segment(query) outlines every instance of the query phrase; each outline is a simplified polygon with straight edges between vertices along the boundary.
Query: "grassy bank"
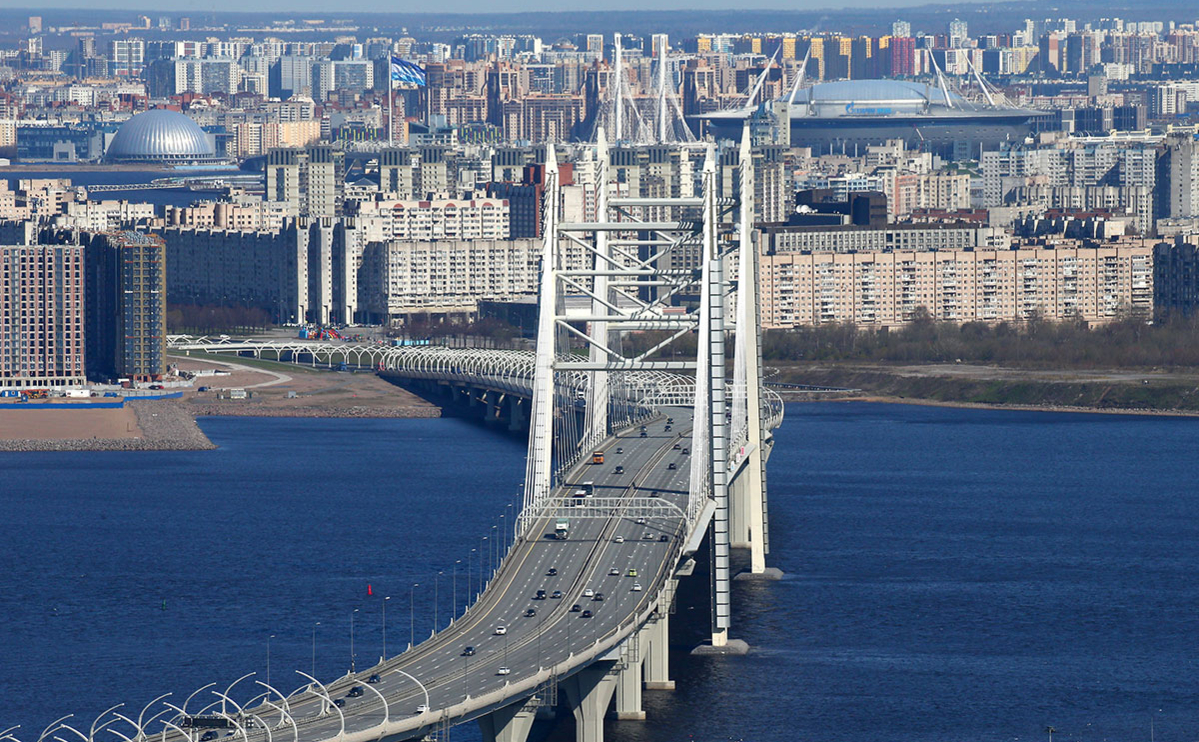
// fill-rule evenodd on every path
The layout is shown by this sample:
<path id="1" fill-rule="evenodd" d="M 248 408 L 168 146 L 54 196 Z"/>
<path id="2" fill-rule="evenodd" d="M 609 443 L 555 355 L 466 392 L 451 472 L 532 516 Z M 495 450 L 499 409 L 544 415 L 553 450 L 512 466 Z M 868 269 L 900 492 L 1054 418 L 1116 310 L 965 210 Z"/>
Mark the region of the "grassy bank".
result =
<path id="1" fill-rule="evenodd" d="M 1014 369 L 1005 369 L 996 374 L 979 373 L 967 375 L 948 372 L 959 370 L 954 366 L 940 374 L 924 365 L 916 373 L 912 367 L 898 366 L 892 368 L 821 364 L 783 366 L 770 381 L 832 386 L 859 389 L 867 395 L 941 403 L 958 403 L 1008 406 L 1071 407 L 1090 409 L 1171 412 L 1199 412 L 1199 380 L 1184 374 L 1119 374 L 1120 378 L 1102 377 L 1048 378 Z"/>

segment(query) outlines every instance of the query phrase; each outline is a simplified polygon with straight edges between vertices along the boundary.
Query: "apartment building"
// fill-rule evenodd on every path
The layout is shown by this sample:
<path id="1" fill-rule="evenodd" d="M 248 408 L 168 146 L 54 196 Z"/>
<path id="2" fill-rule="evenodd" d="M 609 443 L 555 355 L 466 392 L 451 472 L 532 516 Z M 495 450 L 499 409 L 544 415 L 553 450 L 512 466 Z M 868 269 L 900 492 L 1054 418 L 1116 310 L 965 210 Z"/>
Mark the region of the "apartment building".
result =
<path id="1" fill-rule="evenodd" d="M 1052 320 L 1078 317 L 1092 323 L 1110 322 L 1129 310 L 1151 314 L 1153 307 L 1153 256 L 1151 247 L 1080 247 L 1058 246 L 998 250 L 994 249 L 836 253 L 798 253 L 762 255 L 759 278 L 762 322 L 766 328 L 788 328 L 835 323 L 851 323 L 866 327 L 898 327 L 910 321 L 921 306 L 939 320 L 962 322 L 1020 322 L 1036 316 Z"/>
<path id="2" fill-rule="evenodd" d="M 759 234 L 759 246 L 764 254 L 782 254 L 812 252 L 963 250 L 968 249 L 1005 248 L 1010 244 L 1010 236 L 1004 229 L 965 224 L 890 224 L 883 228 L 853 225 L 821 226 L 796 226 L 781 224 L 762 225 Z"/>
<path id="3" fill-rule="evenodd" d="M 375 242 L 366 246 L 359 276 L 360 301 L 368 322 L 389 323 L 415 313 L 453 314 L 474 314 L 480 301 L 510 301 L 535 297 L 538 291 L 540 258 L 543 246 L 539 239 L 477 239 L 473 240 L 408 241 Z"/>
<path id="4" fill-rule="evenodd" d="M 166 266 L 165 243 L 161 237 L 132 231 L 119 231 L 81 236 L 86 262 L 86 321 L 87 373 L 94 378 L 128 378 L 139 381 L 156 380 L 165 373 L 166 307 Z"/>
<path id="5" fill-rule="evenodd" d="M 351 218 L 307 218 L 289 219 L 281 229 L 258 231 L 174 227 L 165 229 L 168 271 L 167 294 L 171 303 L 229 305 L 238 304 L 264 309 L 279 323 L 312 321 L 320 323 L 353 321 L 358 309 L 357 269 L 361 259 L 364 241 L 361 226 Z"/>
<path id="6" fill-rule="evenodd" d="M 509 236 L 510 205 L 506 199 L 488 197 L 480 192 L 461 199 L 414 200 L 380 199 L 357 202 L 357 216 L 379 218 L 383 240 L 427 241 L 450 240 L 503 240 Z"/>
<path id="7" fill-rule="evenodd" d="M 84 252 L 82 247 L 71 245 L 35 245 L 0 245 L 0 388 L 23 388 L 79 386 L 85 382 L 85 357 Z"/>

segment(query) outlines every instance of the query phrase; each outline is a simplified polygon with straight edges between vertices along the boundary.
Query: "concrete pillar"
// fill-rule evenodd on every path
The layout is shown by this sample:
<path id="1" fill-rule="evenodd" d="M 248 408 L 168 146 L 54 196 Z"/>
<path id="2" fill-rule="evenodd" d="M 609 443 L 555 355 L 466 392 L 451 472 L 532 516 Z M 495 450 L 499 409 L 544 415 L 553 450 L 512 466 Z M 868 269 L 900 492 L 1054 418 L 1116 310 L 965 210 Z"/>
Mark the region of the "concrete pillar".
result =
<path id="1" fill-rule="evenodd" d="M 643 630 L 642 652 L 645 686 L 646 690 L 674 690 L 675 684 L 669 677 L 669 614 L 667 608 L 661 608 L 656 621 L 649 622 Z"/>
<path id="2" fill-rule="evenodd" d="M 603 729 L 604 719 L 617 685 L 617 674 L 612 672 L 615 662 L 600 661 L 586 668 L 560 684 L 560 688 L 565 690 L 576 721 L 576 742 L 603 742 Z"/>
<path id="3" fill-rule="evenodd" d="M 750 498 L 747 474 L 747 470 L 743 467 L 736 474 L 729 486 L 730 514 L 730 544 L 732 548 L 751 548 L 750 523 Z"/>
<path id="4" fill-rule="evenodd" d="M 521 403 L 521 398 L 515 395 L 508 396 L 509 431 L 515 432 L 523 429 L 525 420 L 524 415 L 524 408 Z"/>
<path id="5" fill-rule="evenodd" d="M 534 709 L 526 707 L 525 701 L 521 701 L 512 705 L 501 708 L 479 718 L 478 721 L 484 742 L 525 742 L 528 736 L 536 715 Z"/>
<path id="6" fill-rule="evenodd" d="M 483 391 L 480 396 L 481 416 L 485 423 L 493 420 L 493 403 L 494 393 L 490 391 Z"/>
<path id="7" fill-rule="evenodd" d="M 626 640 L 624 666 L 618 671 L 615 699 L 615 717 L 621 720 L 644 720 L 646 715 L 642 706 L 642 659 L 638 639 Z"/>

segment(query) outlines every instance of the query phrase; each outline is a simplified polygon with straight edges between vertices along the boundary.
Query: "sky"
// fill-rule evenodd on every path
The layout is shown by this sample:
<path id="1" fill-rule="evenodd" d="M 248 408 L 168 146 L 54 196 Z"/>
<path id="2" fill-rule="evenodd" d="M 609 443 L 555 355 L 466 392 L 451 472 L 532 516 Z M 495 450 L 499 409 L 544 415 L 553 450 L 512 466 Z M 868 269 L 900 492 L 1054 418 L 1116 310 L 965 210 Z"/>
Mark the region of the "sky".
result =
<path id="1" fill-rule="evenodd" d="M 182 0 L 93 0 L 85 3 L 80 0 L 0 0 L 0 7 L 40 9 L 85 7 L 91 10 L 128 10 L 162 12 L 190 12 L 196 14 L 233 11 L 305 13 L 312 14 L 344 12 L 397 13 L 494 13 L 552 11 L 556 12 L 630 10 L 699 10 L 774 9 L 795 11 L 824 10 L 834 8 L 893 8 L 946 3 L 931 3 L 927 0 L 839 0 L 831 5 L 828 0 L 588 0 L 584 3 L 558 0 L 441 0 L 435 4 L 410 0 L 357 0 L 347 5 L 339 5 L 328 0 L 256 0 L 252 4 L 242 0 L 205 0 L 199 4 Z M 973 4 L 981 0 L 964 0 Z"/>

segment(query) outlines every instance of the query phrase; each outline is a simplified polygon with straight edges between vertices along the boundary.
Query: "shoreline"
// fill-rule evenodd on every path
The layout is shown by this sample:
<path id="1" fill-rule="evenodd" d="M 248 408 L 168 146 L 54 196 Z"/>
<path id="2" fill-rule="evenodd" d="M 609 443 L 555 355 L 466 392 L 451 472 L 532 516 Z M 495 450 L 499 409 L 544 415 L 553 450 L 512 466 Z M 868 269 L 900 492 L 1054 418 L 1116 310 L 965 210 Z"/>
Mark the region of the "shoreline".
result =
<path id="1" fill-rule="evenodd" d="M 119 438 L 102 438 L 18 439 L 0 440 L 0 452 L 124 451 L 188 451 L 213 450 L 217 448 L 200 428 L 194 416 L 178 401 L 147 400 L 143 401 L 132 400 L 125 403 L 134 412 L 141 435 Z"/>
<path id="2" fill-rule="evenodd" d="M 785 403 L 807 404 L 816 402 L 847 403 L 861 402 L 966 409 L 1059 413 L 1071 413 L 1165 417 L 1199 418 L 1199 412 L 1173 409 L 1167 410 L 1147 408 L 1103 408 L 1059 405 L 986 403 L 958 401 L 945 401 L 932 399 L 863 394 L 859 396 L 842 396 L 819 398 L 812 395 L 801 398 L 785 395 L 780 395 Z"/>
<path id="3" fill-rule="evenodd" d="M 231 404 L 205 403 L 190 403 L 190 412 L 195 418 L 204 417 L 251 417 L 274 418 L 338 418 L 343 419 L 360 418 L 430 419 L 443 417 L 441 407 L 398 407 L 390 408 L 369 406 L 325 407 L 308 406 L 276 407 L 250 404 L 238 406 Z"/>

